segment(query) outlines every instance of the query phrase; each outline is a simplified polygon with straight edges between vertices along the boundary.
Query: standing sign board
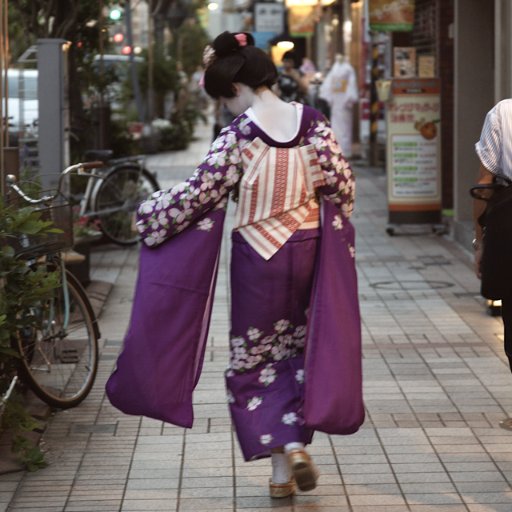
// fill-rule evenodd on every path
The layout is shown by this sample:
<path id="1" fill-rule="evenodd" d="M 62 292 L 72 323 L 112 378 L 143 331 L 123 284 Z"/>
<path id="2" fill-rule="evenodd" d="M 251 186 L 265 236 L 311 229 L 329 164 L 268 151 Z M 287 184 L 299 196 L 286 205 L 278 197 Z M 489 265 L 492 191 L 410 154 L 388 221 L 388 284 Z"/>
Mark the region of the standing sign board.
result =
<path id="1" fill-rule="evenodd" d="M 439 223 L 441 219 L 440 138 L 440 87 L 438 79 L 393 79 L 392 96 L 387 108 L 387 163 L 389 224 L 406 224 Z"/>

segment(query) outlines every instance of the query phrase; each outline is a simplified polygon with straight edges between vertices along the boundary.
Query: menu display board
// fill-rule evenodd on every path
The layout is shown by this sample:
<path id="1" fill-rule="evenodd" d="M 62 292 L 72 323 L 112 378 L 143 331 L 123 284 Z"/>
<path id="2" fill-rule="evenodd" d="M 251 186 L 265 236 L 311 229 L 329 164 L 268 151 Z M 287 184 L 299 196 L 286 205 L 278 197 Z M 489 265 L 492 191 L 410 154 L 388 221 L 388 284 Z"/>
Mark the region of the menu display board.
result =
<path id="1" fill-rule="evenodd" d="M 392 86 L 392 98 L 387 107 L 387 162 L 389 223 L 435 223 L 440 221 L 441 208 L 440 169 L 440 88 L 438 79 L 394 79 Z"/>
<path id="2" fill-rule="evenodd" d="M 435 57 L 428 55 L 418 56 L 418 76 L 421 78 L 432 78 L 436 76 L 436 67 L 435 69 L 436 64 Z"/>

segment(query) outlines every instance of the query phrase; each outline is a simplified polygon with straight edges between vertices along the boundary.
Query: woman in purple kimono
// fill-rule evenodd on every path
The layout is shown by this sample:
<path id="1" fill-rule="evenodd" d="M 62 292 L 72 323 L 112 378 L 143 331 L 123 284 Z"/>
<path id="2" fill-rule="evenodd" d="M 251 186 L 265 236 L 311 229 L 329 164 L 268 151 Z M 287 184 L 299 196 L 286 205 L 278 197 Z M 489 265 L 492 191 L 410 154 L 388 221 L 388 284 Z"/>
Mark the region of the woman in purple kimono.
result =
<path id="1" fill-rule="evenodd" d="M 331 232 L 341 232 L 349 223 L 354 197 L 354 177 L 323 115 L 308 106 L 282 101 L 270 90 L 277 78 L 276 68 L 269 57 L 255 46 L 251 34 L 226 32 L 217 37 L 205 53 L 205 89 L 212 98 L 220 98 L 236 117 L 220 134 L 192 177 L 171 189 L 158 192 L 140 206 L 137 225 L 145 245 L 153 249 L 188 227 L 206 231 L 212 229 L 212 221 L 204 214 L 223 207 L 230 193 L 236 202 L 235 224 L 232 235 L 230 363 L 225 375 L 231 414 L 245 460 L 271 456 L 273 469 L 269 494 L 275 498 L 290 496 L 297 488 L 307 491 L 315 488 L 318 472 L 304 446 L 311 442 L 315 425 L 308 424 L 304 411 L 305 383 L 309 378 L 305 365 L 308 338 L 322 332 L 325 321 L 312 327 L 311 306 L 321 244 L 320 203 L 328 203 L 334 214 L 322 221 Z M 360 363 L 356 361 L 353 367 L 338 369 L 343 376 L 356 382 L 353 397 L 360 397 Z M 363 421 L 362 400 L 358 400 L 355 424 L 345 429 L 353 433 Z M 315 305 L 315 310 L 336 308 L 336 299 Z M 353 242 L 347 241 L 344 246 L 349 258 L 354 258 Z M 337 394 L 322 393 L 326 404 Z M 332 380 L 327 384 L 335 390 L 338 383 Z M 354 295 L 356 313 L 352 317 L 358 316 L 357 299 Z M 343 414 L 333 405 L 334 414 Z M 321 405 L 316 397 L 312 406 Z M 322 334 L 327 345 L 329 337 Z M 334 352 L 323 357 L 335 357 Z"/>

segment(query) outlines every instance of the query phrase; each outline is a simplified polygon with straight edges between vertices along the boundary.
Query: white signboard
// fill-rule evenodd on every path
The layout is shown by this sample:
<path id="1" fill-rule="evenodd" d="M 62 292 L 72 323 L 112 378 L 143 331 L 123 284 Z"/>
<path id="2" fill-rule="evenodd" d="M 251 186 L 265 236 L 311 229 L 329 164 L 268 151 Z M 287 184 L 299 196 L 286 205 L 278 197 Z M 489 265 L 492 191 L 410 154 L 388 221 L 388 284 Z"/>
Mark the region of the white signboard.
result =
<path id="1" fill-rule="evenodd" d="M 255 32 L 272 32 L 276 34 L 281 34 L 284 30 L 284 5 L 279 3 L 255 3 Z"/>

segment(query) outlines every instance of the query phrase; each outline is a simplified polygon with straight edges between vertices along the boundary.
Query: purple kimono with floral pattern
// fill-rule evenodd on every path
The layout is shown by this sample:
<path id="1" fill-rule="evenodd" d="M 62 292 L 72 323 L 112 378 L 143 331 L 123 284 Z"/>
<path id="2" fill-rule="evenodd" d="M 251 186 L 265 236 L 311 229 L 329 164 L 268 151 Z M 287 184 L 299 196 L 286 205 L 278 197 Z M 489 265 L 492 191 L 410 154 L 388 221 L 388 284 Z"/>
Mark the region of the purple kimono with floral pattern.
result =
<path id="1" fill-rule="evenodd" d="M 267 144 L 281 147 L 314 144 L 326 183 L 316 190 L 321 203 L 321 228 L 296 231 L 274 256 L 266 262 L 236 230 L 232 234 L 230 363 L 226 373 L 228 401 L 242 451 L 246 460 L 269 456 L 272 449 L 294 441 L 309 443 L 315 429 L 334 434 L 349 434 L 357 431 L 363 420 L 360 323 L 354 255 L 354 231 L 349 219 L 352 209 L 355 180 L 323 115 L 305 106 L 299 129 L 295 138 L 285 143 L 274 141 L 246 114 L 240 115 L 220 134 L 203 162 L 190 179 L 169 190 L 157 192 L 139 207 L 138 226 L 145 244 L 141 251 L 139 275 L 130 325 L 116 369 L 107 383 L 107 393 L 112 403 L 126 413 L 142 414 L 187 427 L 193 425 L 192 392 L 199 378 L 206 340 L 220 249 L 225 200 L 236 188 L 243 172 L 241 150 L 257 136 Z"/>

